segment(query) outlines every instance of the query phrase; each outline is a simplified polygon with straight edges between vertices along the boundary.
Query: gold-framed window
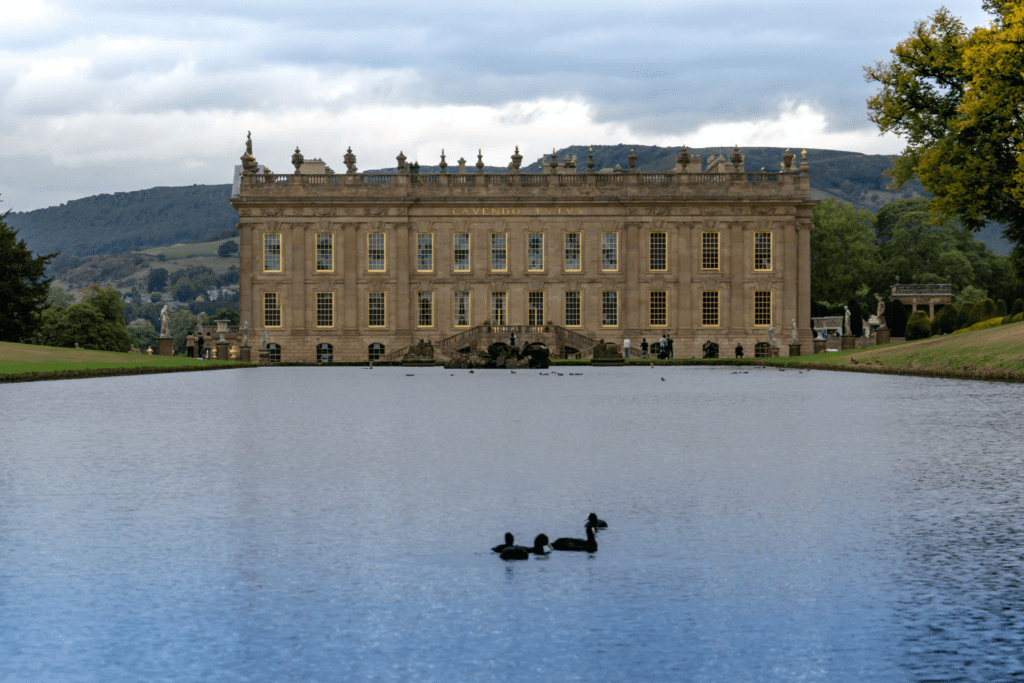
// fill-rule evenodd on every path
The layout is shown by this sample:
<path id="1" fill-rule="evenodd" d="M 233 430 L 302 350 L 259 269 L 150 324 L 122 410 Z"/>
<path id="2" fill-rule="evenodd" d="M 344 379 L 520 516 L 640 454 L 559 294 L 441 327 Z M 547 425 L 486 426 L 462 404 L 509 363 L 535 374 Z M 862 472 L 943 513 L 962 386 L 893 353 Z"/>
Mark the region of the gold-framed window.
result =
<path id="1" fill-rule="evenodd" d="M 455 327 L 470 327 L 470 292 L 466 291 L 454 291 L 453 308 L 453 319 Z"/>
<path id="2" fill-rule="evenodd" d="M 577 232 L 570 232 L 565 234 L 565 264 L 564 269 L 568 272 L 578 272 L 582 270 L 581 249 L 581 235 Z"/>
<path id="3" fill-rule="evenodd" d="M 470 233 L 454 233 L 453 238 L 453 272 L 470 272 Z"/>
<path id="4" fill-rule="evenodd" d="M 527 263 L 529 271 L 544 271 L 544 233 L 528 233 L 528 246 Z"/>
<path id="5" fill-rule="evenodd" d="M 667 291 L 651 291 L 649 297 L 649 323 L 651 327 L 663 326 L 667 325 Z"/>
<path id="6" fill-rule="evenodd" d="M 602 271 L 618 271 L 618 233 L 612 232 L 602 233 Z"/>
<path id="7" fill-rule="evenodd" d="M 754 237 L 754 269 L 758 271 L 768 271 L 772 269 L 772 236 L 771 232 L 755 232 Z"/>
<path id="8" fill-rule="evenodd" d="M 280 272 L 282 269 L 282 242 L 280 233 L 265 233 L 263 236 L 263 270 L 266 272 Z"/>
<path id="9" fill-rule="evenodd" d="M 277 292 L 266 292 L 264 295 L 264 327 L 281 327 L 282 321 L 280 302 L 279 297 Z"/>
<path id="10" fill-rule="evenodd" d="M 719 292 L 715 290 L 702 291 L 702 326 L 719 326 Z"/>
<path id="11" fill-rule="evenodd" d="M 496 272 L 503 272 L 508 270 L 507 249 L 507 233 L 491 233 L 491 271 Z"/>
<path id="12" fill-rule="evenodd" d="M 719 233 L 715 231 L 702 232 L 702 270 L 719 270 Z"/>
<path id="13" fill-rule="evenodd" d="M 368 345 L 368 360 L 373 361 L 377 361 L 386 354 L 386 345 L 378 342 Z"/>
<path id="14" fill-rule="evenodd" d="M 334 323 L 333 315 L 334 311 L 333 302 L 333 292 L 316 292 L 316 327 L 333 327 Z"/>
<path id="15" fill-rule="evenodd" d="M 367 250 L 367 270 L 374 272 L 382 272 L 386 270 L 386 238 L 385 233 L 368 233 Z"/>
<path id="16" fill-rule="evenodd" d="M 667 271 L 667 236 L 665 232 L 651 232 L 650 237 L 649 267 L 651 271 Z"/>
<path id="17" fill-rule="evenodd" d="M 417 233 L 416 268 L 418 272 L 430 272 L 434 270 L 433 261 L 433 233 Z"/>
<path id="18" fill-rule="evenodd" d="M 418 313 L 417 322 L 418 327 L 433 327 L 433 292 L 417 292 L 417 309 Z"/>
<path id="19" fill-rule="evenodd" d="M 320 272 L 334 271 L 333 248 L 333 233 L 316 233 L 316 270 Z"/>
<path id="20" fill-rule="evenodd" d="M 502 326 L 507 325 L 507 293 L 503 291 L 491 292 L 491 325 Z"/>
<path id="21" fill-rule="evenodd" d="M 766 327 L 772 325 L 772 317 L 771 313 L 772 301 L 772 292 L 769 290 L 759 290 L 754 292 L 754 325 Z"/>
<path id="22" fill-rule="evenodd" d="M 528 293 L 528 325 L 533 326 L 544 325 L 544 292 L 540 291 L 532 291 Z"/>
<path id="23" fill-rule="evenodd" d="M 565 293 L 565 327 L 577 327 L 581 326 L 581 292 L 577 291 L 570 291 Z"/>
<path id="24" fill-rule="evenodd" d="M 618 300 L 617 291 L 604 291 L 602 294 L 602 327 L 613 327 L 618 326 Z"/>
<path id="25" fill-rule="evenodd" d="M 386 323 L 386 292 L 368 292 L 368 327 L 384 327 Z"/>

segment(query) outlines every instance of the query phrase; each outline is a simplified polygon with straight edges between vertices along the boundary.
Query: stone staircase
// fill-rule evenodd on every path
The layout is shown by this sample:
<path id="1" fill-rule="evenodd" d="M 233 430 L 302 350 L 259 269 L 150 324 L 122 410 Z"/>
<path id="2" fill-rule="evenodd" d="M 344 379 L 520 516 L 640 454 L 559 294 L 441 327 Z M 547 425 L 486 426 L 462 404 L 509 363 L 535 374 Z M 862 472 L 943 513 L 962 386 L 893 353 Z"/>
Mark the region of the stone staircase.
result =
<path id="1" fill-rule="evenodd" d="M 555 343 L 552 349 L 552 357 L 556 357 L 564 346 L 575 348 L 580 357 L 585 357 L 600 342 L 569 329 L 554 325 L 481 325 L 463 331 L 433 343 L 435 355 L 445 359 L 450 359 L 462 348 L 474 345 L 479 339 L 485 339 L 489 343 L 502 341 L 507 343 L 512 333 L 516 334 L 517 344 L 526 341 L 542 341 L 551 348 L 549 341 L 553 338 Z M 400 362 L 412 347 L 407 346 L 386 354 L 380 358 L 379 362 Z"/>

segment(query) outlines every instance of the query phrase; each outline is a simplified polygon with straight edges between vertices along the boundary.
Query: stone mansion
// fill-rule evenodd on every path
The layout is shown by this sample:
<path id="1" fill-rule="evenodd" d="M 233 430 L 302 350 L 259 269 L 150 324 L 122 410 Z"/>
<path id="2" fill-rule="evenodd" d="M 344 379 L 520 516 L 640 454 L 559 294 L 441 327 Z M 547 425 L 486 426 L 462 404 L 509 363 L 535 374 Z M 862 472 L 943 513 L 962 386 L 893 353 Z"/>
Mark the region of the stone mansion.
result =
<path id="1" fill-rule="evenodd" d="M 626 169 L 595 171 L 592 157 L 579 170 L 574 159 L 545 159 L 544 173 L 521 174 L 518 148 L 506 173 L 485 173 L 481 154 L 473 170 L 462 160 L 450 170 L 442 153 L 440 173 L 425 174 L 400 153 L 395 174 L 359 174 L 351 149 L 344 157 L 346 172 L 335 173 L 321 160 L 306 160 L 296 148 L 293 174 L 277 174 L 256 163 L 249 139 L 231 199 L 240 216 L 240 313 L 259 339 L 265 330 L 275 359 L 286 361 L 400 360 L 408 348 L 422 339 L 432 342 L 437 358 L 507 340 L 544 341 L 554 356 L 586 355 L 601 340 L 619 345 L 629 337 L 635 358 L 642 339 L 652 342 L 667 334 L 672 337 L 676 356 L 701 356 L 705 342 L 718 345 L 725 356 L 741 343 L 750 355 L 768 340 L 773 325 L 785 356 L 793 319 L 805 354 L 811 349 L 810 264 L 811 198 L 806 152 L 797 163 L 787 149 L 777 171 L 747 171 L 741 150 L 706 161 L 682 148 L 672 173 L 637 173 L 635 153 L 628 156 Z"/>

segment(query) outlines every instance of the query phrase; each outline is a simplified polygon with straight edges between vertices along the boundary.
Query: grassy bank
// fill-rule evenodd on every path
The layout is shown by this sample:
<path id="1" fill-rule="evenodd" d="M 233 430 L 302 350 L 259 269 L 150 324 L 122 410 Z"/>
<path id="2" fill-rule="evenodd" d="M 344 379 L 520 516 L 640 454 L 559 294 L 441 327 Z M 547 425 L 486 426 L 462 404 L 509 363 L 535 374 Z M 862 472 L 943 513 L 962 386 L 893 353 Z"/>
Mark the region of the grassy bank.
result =
<path id="1" fill-rule="evenodd" d="M 232 362 L 204 361 L 182 357 L 134 354 L 0 342 L 0 383 L 9 382 L 158 373 L 167 372 L 194 371 L 246 367 L 246 364 Z"/>

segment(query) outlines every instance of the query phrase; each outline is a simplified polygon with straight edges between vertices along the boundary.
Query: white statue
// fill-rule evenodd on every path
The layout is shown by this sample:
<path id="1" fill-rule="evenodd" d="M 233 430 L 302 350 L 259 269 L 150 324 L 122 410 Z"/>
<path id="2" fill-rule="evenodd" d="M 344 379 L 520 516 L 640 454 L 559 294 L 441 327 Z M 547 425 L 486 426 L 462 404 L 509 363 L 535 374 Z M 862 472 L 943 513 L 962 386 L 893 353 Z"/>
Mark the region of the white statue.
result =
<path id="1" fill-rule="evenodd" d="M 262 345 L 261 347 L 262 349 L 266 349 L 268 344 L 268 331 L 265 329 L 263 333 L 262 341 Z"/>
<path id="2" fill-rule="evenodd" d="M 770 346 L 772 348 L 777 348 L 777 345 L 775 337 L 774 327 L 769 325 L 768 331 Z"/>
<path id="3" fill-rule="evenodd" d="M 845 326 L 844 331 L 845 335 L 852 335 L 851 313 L 848 306 L 844 306 L 845 313 L 844 316 L 844 322 Z"/>
<path id="4" fill-rule="evenodd" d="M 243 342 L 242 346 L 248 346 L 248 337 L 249 335 L 248 324 L 246 320 L 243 327 Z"/>
<path id="5" fill-rule="evenodd" d="M 886 325 L 884 316 L 885 308 L 885 304 L 884 299 L 880 296 L 876 295 L 877 303 L 876 316 L 880 328 L 885 329 Z"/>
<path id="6" fill-rule="evenodd" d="M 795 319 L 793 319 L 791 325 L 791 345 L 798 345 L 798 340 L 797 325 Z"/>
<path id="7" fill-rule="evenodd" d="M 170 324 L 168 312 L 168 305 L 166 303 L 160 313 L 161 328 L 160 337 L 170 337 Z"/>

